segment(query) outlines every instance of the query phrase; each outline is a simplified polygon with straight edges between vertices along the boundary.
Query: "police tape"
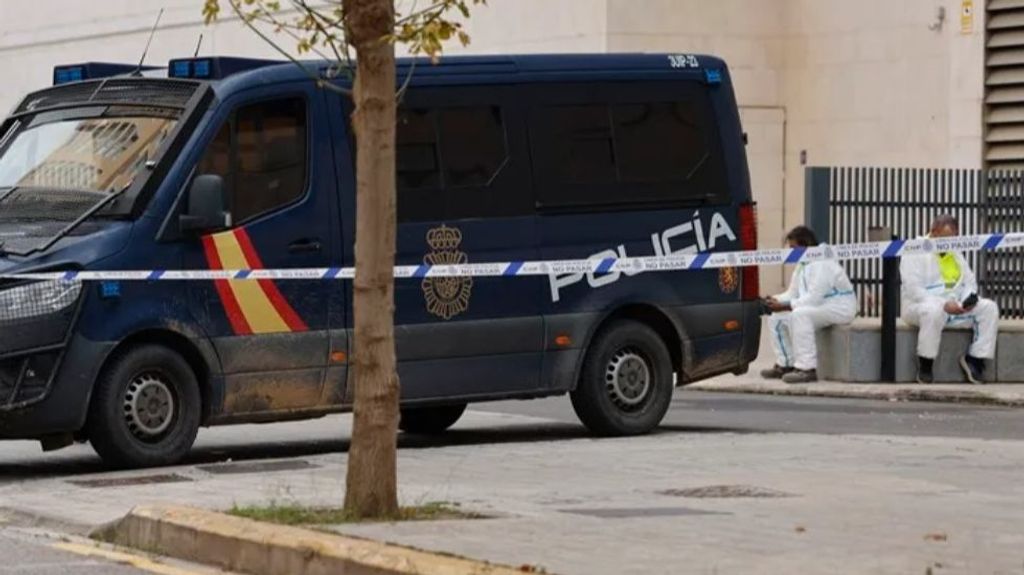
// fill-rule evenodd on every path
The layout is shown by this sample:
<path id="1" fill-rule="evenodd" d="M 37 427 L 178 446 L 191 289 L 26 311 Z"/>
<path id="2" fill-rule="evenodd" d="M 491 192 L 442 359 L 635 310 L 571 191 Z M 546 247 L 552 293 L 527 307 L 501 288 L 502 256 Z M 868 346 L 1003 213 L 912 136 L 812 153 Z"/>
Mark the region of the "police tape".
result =
<path id="1" fill-rule="evenodd" d="M 664 256 L 535 261 L 519 261 L 480 263 L 399 265 L 394 268 L 394 276 L 398 279 L 461 277 L 509 277 L 622 273 L 633 275 L 646 272 L 695 270 L 806 263 L 828 260 L 842 261 L 889 258 L 930 253 L 986 251 L 1024 247 L 1024 233 L 1006 233 L 832 245 L 825 244 L 814 247 L 707 253 L 680 253 Z M 146 270 L 27 272 L 0 273 L 0 279 L 87 281 L 172 281 L 207 280 L 342 280 L 355 278 L 354 267 L 321 268 L 206 270 Z"/>

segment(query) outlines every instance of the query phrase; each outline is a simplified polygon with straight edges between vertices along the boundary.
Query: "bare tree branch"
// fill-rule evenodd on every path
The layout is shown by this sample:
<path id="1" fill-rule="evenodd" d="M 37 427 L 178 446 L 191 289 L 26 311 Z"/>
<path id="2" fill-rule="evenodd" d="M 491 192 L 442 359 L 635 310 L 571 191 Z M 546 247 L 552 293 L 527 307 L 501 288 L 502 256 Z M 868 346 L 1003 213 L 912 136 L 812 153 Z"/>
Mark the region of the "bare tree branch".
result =
<path id="1" fill-rule="evenodd" d="M 247 27 L 265 42 L 301 69 L 310 79 L 316 83 L 318 87 L 324 88 L 347 97 L 351 97 L 352 91 L 344 88 L 322 78 L 308 69 L 305 64 L 298 60 L 262 32 L 244 13 L 238 5 L 239 0 L 229 0 L 229 3 L 235 13 L 243 22 Z"/>

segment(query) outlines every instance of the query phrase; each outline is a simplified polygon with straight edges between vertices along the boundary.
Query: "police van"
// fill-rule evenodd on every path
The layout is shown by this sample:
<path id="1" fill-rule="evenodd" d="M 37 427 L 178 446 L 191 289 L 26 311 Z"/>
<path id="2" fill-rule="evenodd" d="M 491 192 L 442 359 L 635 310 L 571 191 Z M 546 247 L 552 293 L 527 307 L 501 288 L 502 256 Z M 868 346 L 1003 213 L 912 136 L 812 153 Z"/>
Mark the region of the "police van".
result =
<path id="1" fill-rule="evenodd" d="M 246 279 L 159 280 L 163 270 L 336 269 L 354 265 L 355 181 L 350 99 L 317 83 L 351 84 L 327 62 L 293 63 L 222 57 L 172 59 L 165 68 L 141 70 L 132 65 L 93 63 L 56 67 L 53 86 L 26 96 L 0 127 L 0 272 L 8 278 L 0 283 L 0 438 L 38 439 L 47 450 L 86 440 L 113 466 L 169 465 L 187 454 L 201 426 L 313 418 L 351 409 L 352 284 L 344 280 Z M 400 61 L 398 74 L 410 84 L 400 103 L 397 136 L 397 264 L 408 265 L 638 257 L 756 249 L 757 239 L 743 135 L 728 69 L 723 61 L 706 55 L 634 55 L 447 57 L 440 63 Z M 470 402 L 568 395 L 583 424 L 599 435 L 638 435 L 659 426 L 677 385 L 725 373 L 743 373 L 759 351 L 757 268 L 635 273 L 598 269 L 592 272 L 523 276 L 396 279 L 396 341 L 402 401 L 401 429 L 409 433 L 439 433 L 455 423 Z M 65 279 L 41 282 L 10 276 L 32 272 L 60 272 Z M 119 281 L 117 271 L 152 270 L 151 281 Z M 110 272 L 100 281 L 78 281 L 80 271 Z"/>

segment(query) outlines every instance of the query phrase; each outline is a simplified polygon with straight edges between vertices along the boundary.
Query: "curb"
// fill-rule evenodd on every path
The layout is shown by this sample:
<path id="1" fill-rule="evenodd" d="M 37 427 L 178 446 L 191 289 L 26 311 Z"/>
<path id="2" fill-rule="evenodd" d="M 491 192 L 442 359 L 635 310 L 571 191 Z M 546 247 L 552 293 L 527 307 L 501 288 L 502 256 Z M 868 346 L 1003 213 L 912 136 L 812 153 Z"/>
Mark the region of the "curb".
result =
<path id="1" fill-rule="evenodd" d="M 429 573 L 433 575 L 521 575 L 522 570 L 448 555 L 444 555 L 373 541 L 260 522 L 188 507 L 159 505 L 133 508 L 125 517 L 96 529 L 90 536 L 97 540 L 253 575 L 303 574 L 308 575 L 408 575 Z"/>
<path id="2" fill-rule="evenodd" d="M 957 403 L 1018 408 L 1024 408 L 1024 393 L 1003 393 L 992 391 L 984 391 L 984 386 L 971 386 L 977 389 L 936 385 L 851 384 L 841 383 L 793 384 L 741 382 L 737 383 L 702 382 L 686 385 L 685 390 L 692 391 L 790 396 L 845 398 L 850 399 L 869 399 L 887 401 L 911 401 Z"/>

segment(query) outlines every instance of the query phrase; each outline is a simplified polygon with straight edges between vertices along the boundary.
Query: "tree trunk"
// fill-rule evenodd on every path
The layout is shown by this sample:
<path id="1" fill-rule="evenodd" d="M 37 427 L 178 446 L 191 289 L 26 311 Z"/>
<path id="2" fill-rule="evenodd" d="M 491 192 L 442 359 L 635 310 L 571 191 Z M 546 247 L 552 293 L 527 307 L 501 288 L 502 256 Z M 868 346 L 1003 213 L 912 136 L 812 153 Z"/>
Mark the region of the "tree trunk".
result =
<path id="1" fill-rule="evenodd" d="M 354 351 L 351 364 L 354 383 L 354 420 L 347 472 L 345 510 L 356 517 L 392 517 L 397 515 L 397 429 L 399 414 L 399 384 L 396 369 L 394 334 L 394 282 L 393 273 L 396 231 L 395 170 L 396 82 L 394 45 L 385 39 L 393 30 L 395 16 L 393 0 L 343 0 L 347 41 L 355 48 L 357 65 L 353 97 L 355 105 L 352 121 L 357 144 L 356 175 L 357 182 L 354 299 Z"/>

